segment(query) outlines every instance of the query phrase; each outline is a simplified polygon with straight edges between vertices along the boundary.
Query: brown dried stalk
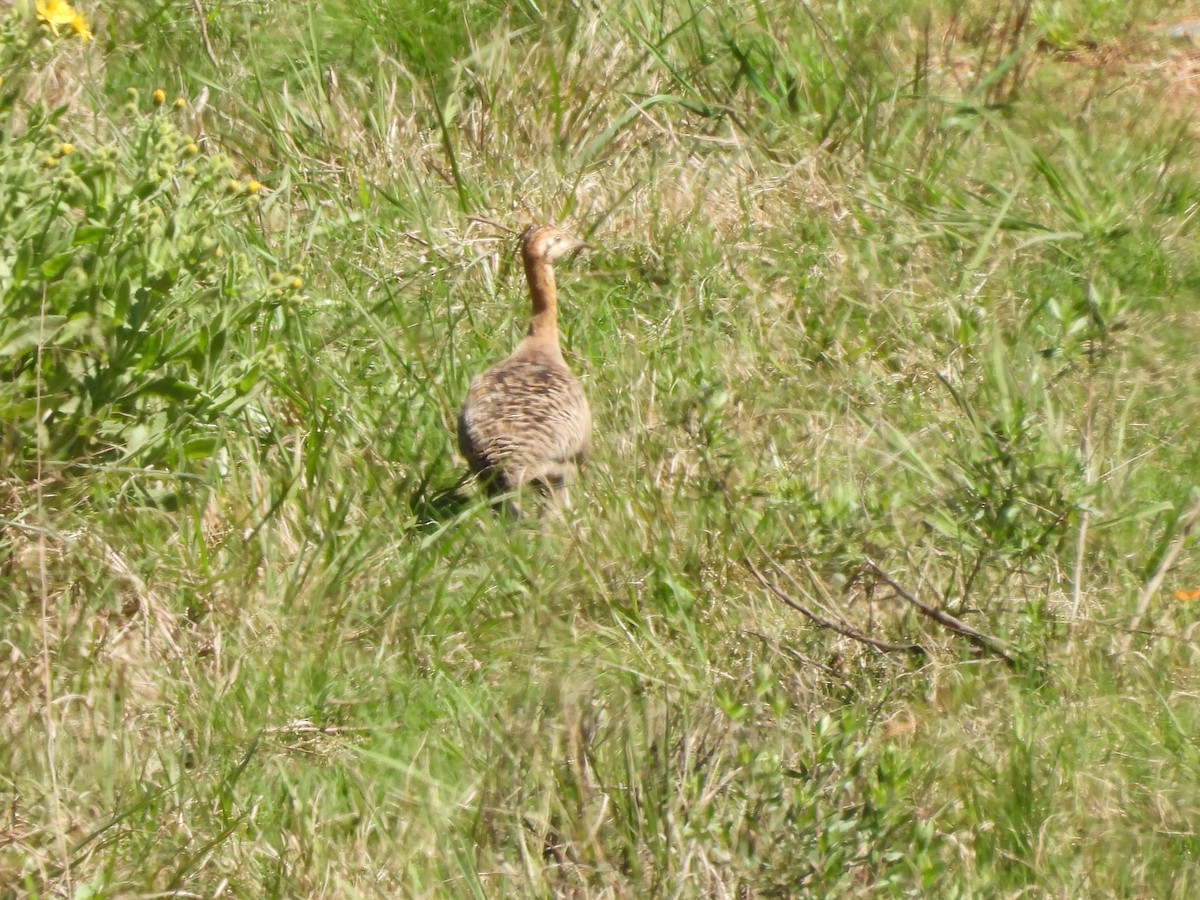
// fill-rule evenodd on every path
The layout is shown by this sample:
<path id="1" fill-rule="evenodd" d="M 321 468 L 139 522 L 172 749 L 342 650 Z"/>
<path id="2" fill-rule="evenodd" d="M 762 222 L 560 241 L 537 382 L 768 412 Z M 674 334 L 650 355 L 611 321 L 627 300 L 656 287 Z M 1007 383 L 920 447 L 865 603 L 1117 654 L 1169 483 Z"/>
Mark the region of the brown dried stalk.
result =
<path id="1" fill-rule="evenodd" d="M 895 581 L 891 576 L 872 560 L 868 559 L 864 563 L 880 580 L 889 585 L 898 596 L 913 606 L 923 615 L 955 633 L 965 638 L 976 647 L 1002 659 L 1013 669 L 1019 668 L 1018 661 L 1008 652 L 1001 641 L 977 630 L 951 615 L 936 607 L 931 606 L 921 601 Z"/>
<path id="2" fill-rule="evenodd" d="M 764 576 L 748 557 L 744 556 L 743 562 L 759 583 L 786 605 L 799 612 L 815 624 L 821 627 L 856 641 L 886 652 L 904 652 L 914 655 L 927 656 L 927 650 L 918 644 L 898 644 L 876 639 L 857 631 L 845 624 L 826 619 L 790 596 Z"/>

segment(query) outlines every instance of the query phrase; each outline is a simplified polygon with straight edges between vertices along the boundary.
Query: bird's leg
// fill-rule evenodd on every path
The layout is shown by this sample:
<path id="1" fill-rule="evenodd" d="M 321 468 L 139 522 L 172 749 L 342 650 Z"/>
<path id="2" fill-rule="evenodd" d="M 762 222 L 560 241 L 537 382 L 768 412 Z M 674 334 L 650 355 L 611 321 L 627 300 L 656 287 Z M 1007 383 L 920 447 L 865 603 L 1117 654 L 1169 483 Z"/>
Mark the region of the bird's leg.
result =
<path id="1" fill-rule="evenodd" d="M 541 481 L 545 486 L 550 498 L 550 505 L 553 511 L 561 517 L 562 512 L 570 508 L 571 502 L 569 489 L 576 477 L 576 469 L 573 463 L 566 462 L 556 464 L 543 474 Z"/>
<path id="2" fill-rule="evenodd" d="M 556 509 L 560 511 L 569 509 L 571 505 L 570 493 L 567 484 L 563 483 L 550 488 L 550 493 L 551 505 Z"/>
<path id="3" fill-rule="evenodd" d="M 495 507 L 504 520 L 510 522 L 518 522 L 525 517 L 520 504 L 519 489 L 514 489 L 503 493 L 497 492 L 494 496 Z"/>

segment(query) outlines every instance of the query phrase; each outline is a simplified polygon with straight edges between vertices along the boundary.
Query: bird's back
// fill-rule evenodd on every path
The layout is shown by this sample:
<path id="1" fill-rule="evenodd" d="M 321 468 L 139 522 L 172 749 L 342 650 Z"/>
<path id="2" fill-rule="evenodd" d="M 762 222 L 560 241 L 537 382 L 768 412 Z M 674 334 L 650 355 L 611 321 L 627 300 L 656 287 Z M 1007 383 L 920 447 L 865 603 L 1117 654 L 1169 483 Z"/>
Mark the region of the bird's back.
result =
<path id="1" fill-rule="evenodd" d="M 591 426 L 590 410 L 580 384 L 557 354 L 521 351 L 473 378 L 458 423 L 458 444 L 474 473 L 485 476 L 496 490 L 511 490 L 529 483 L 540 483 L 553 488 L 571 481 L 577 464 L 589 449 Z"/>

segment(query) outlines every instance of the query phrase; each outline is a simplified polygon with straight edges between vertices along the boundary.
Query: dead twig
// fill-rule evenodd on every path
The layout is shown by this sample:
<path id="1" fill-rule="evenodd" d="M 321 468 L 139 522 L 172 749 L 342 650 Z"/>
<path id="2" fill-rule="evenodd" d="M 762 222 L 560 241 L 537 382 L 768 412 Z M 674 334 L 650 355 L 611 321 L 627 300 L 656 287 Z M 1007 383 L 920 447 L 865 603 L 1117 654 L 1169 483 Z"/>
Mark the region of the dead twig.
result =
<path id="1" fill-rule="evenodd" d="M 499 230 L 515 236 L 521 233 L 514 229 L 497 222 L 489 218 L 475 215 L 469 215 L 466 217 L 468 221 L 493 227 Z"/>
<path id="2" fill-rule="evenodd" d="M 896 594 L 915 608 L 923 615 L 964 638 L 978 648 L 1001 658 L 1014 670 L 1020 667 L 1018 661 L 1008 653 L 1000 641 L 973 628 L 960 620 L 938 608 L 930 606 L 917 599 L 914 595 L 905 589 L 877 564 L 869 559 L 865 559 L 865 564 L 876 576 L 891 587 Z"/>
<path id="3" fill-rule="evenodd" d="M 1181 519 L 1179 531 L 1164 554 L 1154 573 L 1144 586 L 1140 594 L 1137 606 L 1129 624 L 1127 632 L 1120 644 L 1120 653 L 1126 653 L 1130 648 L 1134 634 L 1138 632 L 1142 621 L 1154 596 L 1158 593 L 1169 571 L 1177 558 L 1200 515 L 1200 498 Z"/>
<path id="4" fill-rule="evenodd" d="M 1087 390 L 1080 439 L 1080 456 L 1083 466 L 1084 485 L 1090 487 L 1094 480 L 1094 467 L 1092 439 L 1096 401 L 1096 362 L 1095 347 L 1090 347 L 1087 352 L 1088 362 Z M 1079 528 L 1077 534 L 1072 581 L 1072 597 L 1071 624 L 1072 628 L 1079 615 L 1083 594 L 1084 563 L 1090 520 L 1090 509 L 1086 507 L 1081 512 Z M 1092 288 L 1089 282 L 1088 290 L 1090 296 Z"/>
<path id="5" fill-rule="evenodd" d="M 206 54 L 216 69 L 220 70 L 221 66 L 215 53 L 210 40 L 207 28 L 206 14 L 200 0 L 192 0 L 194 9 L 196 13 L 202 44 Z"/>
<path id="6" fill-rule="evenodd" d="M 759 583 L 786 605 L 799 612 L 815 624 L 819 626 L 856 641 L 886 652 L 904 652 L 913 655 L 927 656 L 927 650 L 918 644 L 898 644 L 876 639 L 861 633 L 844 624 L 838 623 L 824 618 L 791 597 L 776 585 L 768 580 L 764 576 L 748 557 L 744 555 L 743 562 Z"/>
<path id="7" fill-rule="evenodd" d="M 843 674 L 833 667 L 819 661 L 805 656 L 792 647 L 785 645 L 754 630 L 747 629 L 743 633 L 757 638 L 773 651 L 783 653 L 790 657 L 796 662 L 802 665 L 815 667 L 831 677 L 836 678 L 844 683 Z"/>

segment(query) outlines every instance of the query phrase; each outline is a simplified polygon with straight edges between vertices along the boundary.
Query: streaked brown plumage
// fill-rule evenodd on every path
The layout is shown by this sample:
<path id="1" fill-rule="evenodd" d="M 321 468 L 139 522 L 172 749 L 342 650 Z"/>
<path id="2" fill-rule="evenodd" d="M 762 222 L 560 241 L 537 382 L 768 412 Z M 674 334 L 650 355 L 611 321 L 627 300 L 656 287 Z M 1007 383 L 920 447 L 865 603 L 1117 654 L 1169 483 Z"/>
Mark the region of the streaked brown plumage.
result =
<path id="1" fill-rule="evenodd" d="M 582 388 L 563 360 L 557 329 L 557 293 L 551 262 L 587 244 L 554 228 L 530 226 L 522 236 L 522 254 L 534 312 L 528 333 L 509 357 L 473 378 L 458 423 L 458 444 L 472 471 L 480 476 L 491 493 L 504 493 L 532 483 L 563 497 L 590 445 L 591 423 L 590 410 Z"/>

